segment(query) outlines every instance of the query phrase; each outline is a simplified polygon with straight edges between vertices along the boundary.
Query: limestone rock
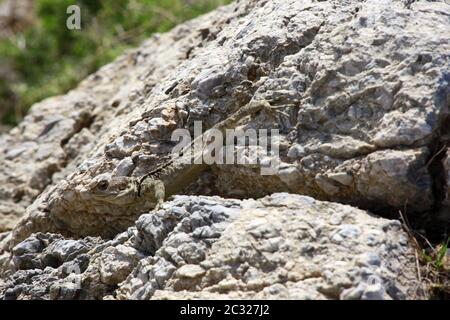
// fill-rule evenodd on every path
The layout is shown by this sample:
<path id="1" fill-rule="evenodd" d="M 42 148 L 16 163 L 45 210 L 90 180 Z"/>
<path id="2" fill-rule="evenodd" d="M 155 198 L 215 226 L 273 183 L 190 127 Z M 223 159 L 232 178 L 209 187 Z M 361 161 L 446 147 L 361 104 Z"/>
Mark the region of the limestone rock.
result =
<path id="1" fill-rule="evenodd" d="M 96 213 L 89 201 L 70 201 L 71 190 L 86 184 L 101 173 L 141 176 L 169 154 L 171 146 L 170 135 L 176 127 L 191 128 L 194 120 L 202 120 L 205 127 L 210 126 L 251 100 L 266 100 L 284 112 L 276 122 L 260 117 L 243 124 L 243 128 L 279 128 L 282 136 L 281 165 L 289 169 L 268 177 L 257 176 L 250 167 L 216 166 L 210 185 L 196 188 L 206 195 L 210 189 L 223 196 L 258 197 L 277 191 L 286 191 L 308 195 L 320 199 L 342 202 L 373 210 L 396 212 L 407 205 L 409 213 L 431 210 L 437 200 L 433 192 L 433 178 L 428 171 L 427 162 L 432 157 L 429 146 L 449 115 L 449 81 L 448 4 L 442 1 L 418 1 L 405 5 L 404 1 L 293 1 L 246 1 L 238 2 L 180 26 L 166 34 L 156 36 L 90 77 L 77 89 L 65 97 L 57 98 L 36 106 L 20 128 L 13 130 L 14 138 L 7 136 L 4 159 L 6 172 L 22 169 L 13 175 L 22 179 L 3 192 L 3 199 L 22 199 L 24 208 L 48 185 L 54 184 L 28 211 L 27 222 L 60 214 L 68 218 L 63 225 L 74 224 L 79 212 Z M 92 153 L 82 152 L 82 159 L 75 162 L 67 161 L 77 149 L 69 144 L 87 140 Z M 56 180 L 66 177 L 68 182 L 53 184 L 50 177 L 69 163 Z M 22 238 L 46 226 L 47 222 L 23 232 Z M 118 226 L 124 231 L 131 221 L 126 220 Z M 10 162 L 20 156 L 31 161 Z M 48 226 L 46 231 L 58 231 L 58 227 Z M 60 148 L 61 142 L 69 143 L 68 148 Z M 47 113 L 49 109 L 58 110 L 56 115 Z"/>
<path id="2" fill-rule="evenodd" d="M 172 202 L 165 203 L 160 211 L 141 216 L 134 227 L 110 241 L 88 238 L 75 241 L 48 234 L 36 234 L 15 247 L 12 258 L 16 271 L 0 285 L 0 297 L 11 299 L 100 299 L 104 298 L 129 299 L 347 299 L 403 299 L 424 298 L 424 288 L 417 278 L 414 250 L 399 222 L 376 217 L 366 212 L 346 205 L 318 201 L 308 197 L 283 193 L 277 193 L 259 200 L 235 200 L 212 197 L 177 196 Z"/>
<path id="3" fill-rule="evenodd" d="M 370 215 L 386 216 L 404 209 L 420 217 L 422 213 L 444 226 L 449 223 L 449 155 L 439 151 L 449 148 L 450 64 L 450 6 L 446 1 L 372 0 L 362 1 L 264 0 L 242 0 L 179 26 L 166 34 L 156 35 L 84 80 L 76 89 L 63 96 L 51 98 L 35 105 L 21 124 L 0 137 L 0 294 L 5 298 L 99 299 L 104 297 L 151 299 L 180 298 L 285 298 L 398 299 L 422 297 L 422 289 L 417 279 L 413 252 L 399 223 Z M 169 158 L 174 144 L 170 137 L 176 128 L 193 129 L 194 121 L 201 121 L 205 130 L 252 101 L 265 100 L 279 111 L 273 120 L 265 112 L 241 120 L 237 129 L 278 129 L 280 157 L 265 157 L 261 163 L 272 160 L 280 164 L 277 174 L 262 176 L 258 166 L 214 165 L 183 193 L 219 197 L 180 197 L 157 212 L 148 213 L 151 208 L 109 204 L 97 200 L 85 190 L 102 176 L 140 178 Z M 264 198 L 256 202 L 231 199 Z"/>

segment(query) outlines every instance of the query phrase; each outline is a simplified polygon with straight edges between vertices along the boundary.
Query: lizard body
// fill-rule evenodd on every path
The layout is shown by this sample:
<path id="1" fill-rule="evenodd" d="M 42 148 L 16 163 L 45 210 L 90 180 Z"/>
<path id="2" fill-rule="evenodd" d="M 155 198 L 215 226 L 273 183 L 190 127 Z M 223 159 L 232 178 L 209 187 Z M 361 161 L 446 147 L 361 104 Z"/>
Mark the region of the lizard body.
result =
<path id="1" fill-rule="evenodd" d="M 129 177 L 125 176 L 115 177 L 110 173 L 103 173 L 92 178 L 87 174 L 83 175 L 76 181 L 66 180 L 51 190 L 28 209 L 26 215 L 13 231 L 13 243 L 20 242 L 34 232 L 58 232 L 73 237 L 93 236 L 112 237 L 124 230 L 133 223 L 140 214 L 156 209 L 169 197 L 182 191 L 189 185 L 196 181 L 208 165 L 203 163 L 197 164 L 192 160 L 203 155 L 203 149 L 192 154 L 184 151 L 198 142 L 198 139 L 204 139 L 208 137 L 208 130 L 199 137 L 193 140 L 189 146 L 179 155 L 164 163 L 142 177 Z M 248 103 L 230 116 L 212 127 L 224 134 L 227 129 L 235 128 L 240 120 L 247 116 L 253 115 L 264 110 L 272 114 L 273 109 L 267 101 L 257 101 Z"/>
<path id="2" fill-rule="evenodd" d="M 202 143 L 208 140 L 208 130 L 205 133 L 193 141 L 181 152 L 181 156 L 176 157 L 144 176 L 140 180 L 140 188 L 145 194 L 154 193 L 157 199 L 159 205 L 167 198 L 182 191 L 188 186 L 197 180 L 201 173 L 206 169 L 208 165 L 203 163 L 196 164 L 195 159 L 202 157 L 203 151 L 203 147 L 199 152 L 195 150 L 193 156 L 190 151 L 198 142 Z M 268 102 L 262 101 L 251 102 L 240 109 L 229 117 L 210 128 L 220 131 L 224 136 L 227 129 L 235 128 L 240 120 L 246 116 L 258 113 L 263 110 L 271 112 L 272 108 Z"/>

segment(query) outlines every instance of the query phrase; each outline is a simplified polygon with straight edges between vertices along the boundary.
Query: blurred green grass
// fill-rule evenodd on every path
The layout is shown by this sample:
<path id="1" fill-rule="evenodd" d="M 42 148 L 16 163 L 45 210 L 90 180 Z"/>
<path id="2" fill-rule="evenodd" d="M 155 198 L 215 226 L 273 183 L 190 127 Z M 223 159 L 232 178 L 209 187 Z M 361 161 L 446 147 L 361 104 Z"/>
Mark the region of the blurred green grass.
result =
<path id="1" fill-rule="evenodd" d="M 5 111 L 1 121 L 6 124 L 15 125 L 31 105 L 45 98 L 67 92 L 89 74 L 111 61 L 126 49 L 135 46 L 155 32 L 165 32 L 182 22 L 212 10 L 220 5 L 230 3 L 231 0 L 80 0 L 36 0 L 37 19 L 33 25 L 21 33 L 0 41 L 0 65 L 8 66 L 10 76 L 6 79 L 0 77 L 0 108 Z M 80 5 L 82 30 L 70 30 L 66 28 L 67 7 L 74 4 Z"/>

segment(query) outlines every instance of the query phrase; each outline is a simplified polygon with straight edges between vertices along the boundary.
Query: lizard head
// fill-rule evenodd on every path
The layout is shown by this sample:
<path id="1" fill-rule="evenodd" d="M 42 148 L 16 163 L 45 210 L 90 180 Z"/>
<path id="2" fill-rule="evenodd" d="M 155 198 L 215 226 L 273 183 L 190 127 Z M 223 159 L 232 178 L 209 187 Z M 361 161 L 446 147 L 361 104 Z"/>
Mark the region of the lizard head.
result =
<path id="1" fill-rule="evenodd" d="M 146 186 L 139 195 L 139 179 L 125 176 L 116 176 L 111 173 L 102 173 L 90 178 L 83 176 L 63 181 L 47 199 L 43 199 L 48 205 L 49 216 L 58 232 L 64 232 L 73 237 L 96 236 L 111 238 L 130 227 L 140 215 L 149 212 L 156 206 L 156 202 Z"/>
<path id="2" fill-rule="evenodd" d="M 109 174 L 102 174 L 92 179 L 92 180 L 86 187 L 81 190 L 81 193 L 86 195 L 99 201 L 117 205 L 130 205 L 134 203 L 138 200 L 138 185 L 136 181 L 129 177 L 113 177 Z"/>
<path id="3" fill-rule="evenodd" d="M 71 179 L 62 181 L 37 200 L 35 204 L 29 207 L 26 215 L 14 230 L 14 239 L 11 244 L 16 244 L 24 239 L 34 232 L 56 232 L 75 237 L 96 236 L 111 238 L 128 228 L 137 218 L 141 214 L 147 212 L 153 208 L 154 204 L 148 202 L 142 197 L 138 197 L 138 185 L 135 179 L 128 177 L 119 177 L 104 173 L 90 178 L 83 176 L 76 176 Z"/>
<path id="4" fill-rule="evenodd" d="M 141 214 L 148 213 L 158 205 L 155 197 L 156 187 L 148 180 L 140 186 L 140 179 L 124 176 L 117 176 L 112 173 L 101 173 L 93 176 L 91 172 L 72 175 L 69 179 L 60 181 L 58 185 L 50 189 L 31 206 L 27 210 L 27 214 L 16 227 L 11 245 L 15 245 L 34 232 L 52 232 L 59 233 L 72 237 L 100 236 L 106 238 L 112 238 L 132 225 Z"/>

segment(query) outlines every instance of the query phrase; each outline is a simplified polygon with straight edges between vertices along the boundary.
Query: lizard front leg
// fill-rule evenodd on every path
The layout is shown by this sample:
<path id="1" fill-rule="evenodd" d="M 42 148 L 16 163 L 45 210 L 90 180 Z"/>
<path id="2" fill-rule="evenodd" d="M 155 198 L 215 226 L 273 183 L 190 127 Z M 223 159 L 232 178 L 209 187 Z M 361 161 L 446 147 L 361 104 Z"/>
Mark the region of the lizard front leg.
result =
<path id="1" fill-rule="evenodd" d="M 165 190 L 165 186 L 163 182 L 164 181 L 147 178 L 141 182 L 139 196 L 150 200 L 155 203 L 154 210 L 158 210 L 164 202 L 166 194 Z"/>
<path id="2" fill-rule="evenodd" d="M 156 205 L 154 209 L 155 210 L 159 210 L 161 206 L 164 202 L 165 198 L 165 187 L 164 183 L 160 180 L 155 180 L 154 189 L 154 196 L 156 201 Z"/>

